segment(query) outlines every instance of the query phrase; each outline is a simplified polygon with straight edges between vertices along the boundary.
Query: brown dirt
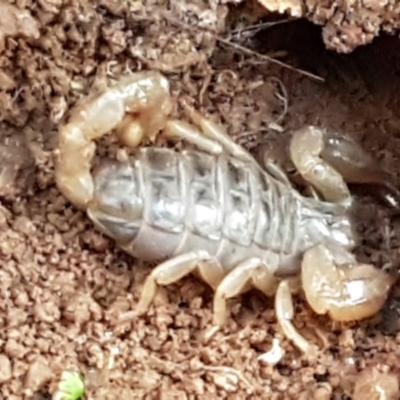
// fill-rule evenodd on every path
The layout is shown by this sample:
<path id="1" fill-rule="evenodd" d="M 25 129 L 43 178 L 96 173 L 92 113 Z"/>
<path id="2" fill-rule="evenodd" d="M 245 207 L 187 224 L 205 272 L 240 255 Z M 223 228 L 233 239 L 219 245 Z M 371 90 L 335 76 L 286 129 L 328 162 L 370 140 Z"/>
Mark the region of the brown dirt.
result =
<path id="1" fill-rule="evenodd" d="M 392 34 L 399 30 L 400 24 L 400 4 L 395 1 L 368 0 L 364 1 L 353 0 L 349 1 L 285 0 L 258 0 L 261 5 L 269 11 L 281 13 L 286 13 L 295 18 L 304 17 L 315 23 L 323 26 L 322 35 L 325 45 L 330 49 L 343 53 L 349 53 L 358 47 L 372 42 L 374 38 L 383 32 Z"/>
<path id="2" fill-rule="evenodd" d="M 118 77 L 124 71 L 153 68 L 163 71 L 171 80 L 174 98 L 192 102 L 198 109 L 226 125 L 230 134 L 246 147 L 256 150 L 258 144 L 285 141 L 290 130 L 310 122 L 353 135 L 386 166 L 397 185 L 400 172 L 400 117 L 397 97 L 400 87 L 398 38 L 382 37 L 372 45 L 360 48 L 348 57 L 324 50 L 320 29 L 303 20 L 276 24 L 276 17 L 262 27 L 249 27 L 257 18 L 246 9 L 222 2 L 183 1 L 170 2 L 169 10 L 155 2 L 101 0 L 97 1 L 17 0 L 18 7 L 30 11 L 40 30 L 38 38 L 34 26 L 6 30 L 5 48 L 0 57 L 1 178 L 0 237 L 0 325 L 0 391 L 3 399 L 47 399 L 53 394 L 62 370 L 78 370 L 85 376 L 88 399 L 203 399 L 347 399 L 380 398 L 373 390 L 377 386 L 385 390 L 388 398 L 399 398 L 398 382 L 400 350 L 399 293 L 396 289 L 386 307 L 376 318 L 359 324 L 339 326 L 326 318 L 317 318 L 301 300 L 296 303 L 296 326 L 313 341 L 318 331 L 325 350 L 316 361 L 308 361 L 285 339 L 282 344 L 286 354 L 277 365 L 270 365 L 257 358 L 271 348 L 274 338 L 281 338 L 274 316 L 272 301 L 254 293 L 232 300 L 232 315 L 226 328 L 205 345 L 201 335 L 210 324 L 212 292 L 193 277 L 159 290 L 155 305 L 146 317 L 136 319 L 125 332 L 115 331 L 112 321 L 122 312 L 135 306 L 147 269 L 119 250 L 114 243 L 98 233 L 85 215 L 79 212 L 61 196 L 54 184 L 53 154 L 58 127 L 72 105 L 92 87 L 103 87 L 108 76 Z M 359 257 L 380 267 L 391 262 L 397 267 L 400 221 L 389 216 L 386 208 L 363 196 L 356 214 L 362 246 L 358 249 Z M 268 61 L 271 56 L 326 80 L 318 80 Z M 243 45 L 263 56 L 245 52 Z"/>

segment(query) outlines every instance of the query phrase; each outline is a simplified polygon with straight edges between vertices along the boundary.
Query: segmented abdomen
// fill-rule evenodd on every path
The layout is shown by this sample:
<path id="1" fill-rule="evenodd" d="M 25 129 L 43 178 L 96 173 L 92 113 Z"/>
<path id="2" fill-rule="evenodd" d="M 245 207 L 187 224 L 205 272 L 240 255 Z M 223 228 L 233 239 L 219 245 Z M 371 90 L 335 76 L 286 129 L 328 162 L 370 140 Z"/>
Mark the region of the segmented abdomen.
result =
<path id="1" fill-rule="evenodd" d="M 99 223 L 99 210 L 107 209 L 108 220 L 105 214 L 100 223 L 101 227 L 114 237 L 125 250 L 143 260 L 163 259 L 195 250 L 205 250 L 218 259 L 226 269 L 233 268 L 238 262 L 256 256 L 265 257 L 265 252 L 280 254 L 294 252 L 298 209 L 299 205 L 291 191 L 263 173 L 253 164 L 224 156 L 215 156 L 198 151 L 185 151 L 178 153 L 171 149 L 151 147 L 140 149 L 130 163 L 108 165 L 95 176 L 95 205 L 90 212 Z M 124 210 L 117 213 L 112 210 Z"/>

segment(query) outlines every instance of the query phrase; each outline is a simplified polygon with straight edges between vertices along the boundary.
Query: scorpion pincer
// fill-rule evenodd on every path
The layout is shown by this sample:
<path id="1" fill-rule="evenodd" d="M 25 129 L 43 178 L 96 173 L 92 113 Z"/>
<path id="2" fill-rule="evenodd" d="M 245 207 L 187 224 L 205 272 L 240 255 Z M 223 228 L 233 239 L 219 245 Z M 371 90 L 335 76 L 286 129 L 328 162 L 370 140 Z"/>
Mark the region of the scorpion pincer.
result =
<path id="1" fill-rule="evenodd" d="M 290 147 L 291 158 L 300 175 L 314 190 L 315 196 L 306 197 L 294 188 L 282 170 L 271 162 L 259 163 L 243 148 L 235 143 L 221 127 L 190 108 L 190 116 L 193 124 L 169 118 L 173 106 L 168 81 L 162 74 L 148 71 L 125 76 L 105 90 L 85 98 L 73 108 L 68 122 L 60 128 L 55 174 L 59 190 L 77 207 L 84 210 L 97 227 L 131 255 L 142 260 L 159 262 L 146 279 L 135 316 L 146 312 L 154 299 L 158 285 L 168 285 L 191 273 L 196 274 L 214 289 L 213 320 L 214 327 L 221 327 L 227 319 L 227 300 L 251 288 L 256 288 L 268 296 L 275 296 L 275 309 L 278 322 L 286 337 L 306 354 L 315 354 L 316 347 L 299 334 L 292 323 L 294 312 L 292 296 L 301 288 L 308 303 L 317 314 L 327 314 L 336 321 L 359 320 L 373 315 L 382 307 L 394 282 L 394 277 L 371 265 L 357 262 L 352 253 L 356 241 L 348 214 L 352 199 L 346 182 L 365 182 L 381 178 L 376 163 L 353 142 L 339 137 L 330 137 L 325 130 L 309 126 L 294 132 Z M 112 131 L 125 146 L 137 147 L 135 156 L 123 161 L 107 161 L 92 174 L 92 163 L 95 152 L 95 140 Z M 144 139 L 154 140 L 158 133 L 173 141 L 183 140 L 197 147 L 178 152 L 170 148 L 138 147 Z"/>

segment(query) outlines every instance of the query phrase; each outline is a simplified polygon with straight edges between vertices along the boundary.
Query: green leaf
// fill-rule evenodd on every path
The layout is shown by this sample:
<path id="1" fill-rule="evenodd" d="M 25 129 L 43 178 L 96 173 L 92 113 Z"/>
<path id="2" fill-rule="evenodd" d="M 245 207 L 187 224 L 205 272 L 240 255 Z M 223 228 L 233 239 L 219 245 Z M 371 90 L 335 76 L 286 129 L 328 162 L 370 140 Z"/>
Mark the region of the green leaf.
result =
<path id="1" fill-rule="evenodd" d="M 81 399 L 84 394 L 85 389 L 83 380 L 81 376 L 78 372 L 72 371 L 64 371 L 61 376 L 61 378 L 58 386 L 58 390 L 52 400 L 77 400 Z"/>

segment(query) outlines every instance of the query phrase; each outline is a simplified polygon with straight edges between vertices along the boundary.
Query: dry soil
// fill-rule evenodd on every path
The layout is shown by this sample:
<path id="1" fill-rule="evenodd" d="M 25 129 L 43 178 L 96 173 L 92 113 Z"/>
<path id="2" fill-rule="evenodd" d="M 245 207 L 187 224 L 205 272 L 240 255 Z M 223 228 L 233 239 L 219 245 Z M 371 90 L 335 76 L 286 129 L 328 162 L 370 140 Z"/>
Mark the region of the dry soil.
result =
<path id="1" fill-rule="evenodd" d="M 385 166 L 397 186 L 400 169 L 400 119 L 398 94 L 400 90 L 400 43 L 396 36 L 381 36 L 365 47 L 391 20 L 393 29 L 396 25 L 389 2 L 331 2 L 324 8 L 333 12 L 322 17 L 311 6 L 299 14 L 324 26 L 269 13 L 252 2 L 177 0 L 169 2 L 113 0 L 17 0 L 14 7 L 7 1 L 0 2 L 0 120 L 2 125 L 0 145 L 0 396 L 6 400 L 52 398 L 63 370 L 79 371 L 85 378 L 87 399 L 351 399 L 399 399 L 398 378 L 400 372 L 399 291 L 395 290 L 384 309 L 375 318 L 358 324 L 340 325 L 314 314 L 302 299 L 296 299 L 296 327 L 324 350 L 315 361 L 304 358 L 278 331 L 272 301 L 254 292 L 231 301 L 230 323 L 207 344 L 201 337 L 211 322 L 212 291 L 193 277 L 159 290 L 154 306 L 146 316 L 136 319 L 126 330 L 116 330 L 113 322 L 121 313 L 134 307 L 148 268 L 120 251 L 115 243 L 99 234 L 85 215 L 74 208 L 59 192 L 54 182 L 54 161 L 58 128 L 78 99 L 107 84 L 107 80 L 139 69 L 157 69 L 171 80 L 173 98 L 191 103 L 203 113 L 224 125 L 237 142 L 256 152 L 260 145 L 287 143 L 291 130 L 312 123 L 352 136 Z M 379 268 L 398 265 L 400 225 L 398 219 L 375 199 L 361 194 L 355 216 L 361 244 L 356 252 L 360 260 L 374 263 Z M 357 20 L 366 23 L 373 10 L 382 16 L 367 39 L 362 35 L 349 42 L 343 34 L 342 22 Z M 276 366 L 259 358 L 278 342 L 285 353 Z M 345 46 L 349 56 L 326 50 L 326 45 L 331 48 Z M 374 387 L 387 394 L 381 398 Z M 335 22 L 338 31 L 328 28 Z"/>

